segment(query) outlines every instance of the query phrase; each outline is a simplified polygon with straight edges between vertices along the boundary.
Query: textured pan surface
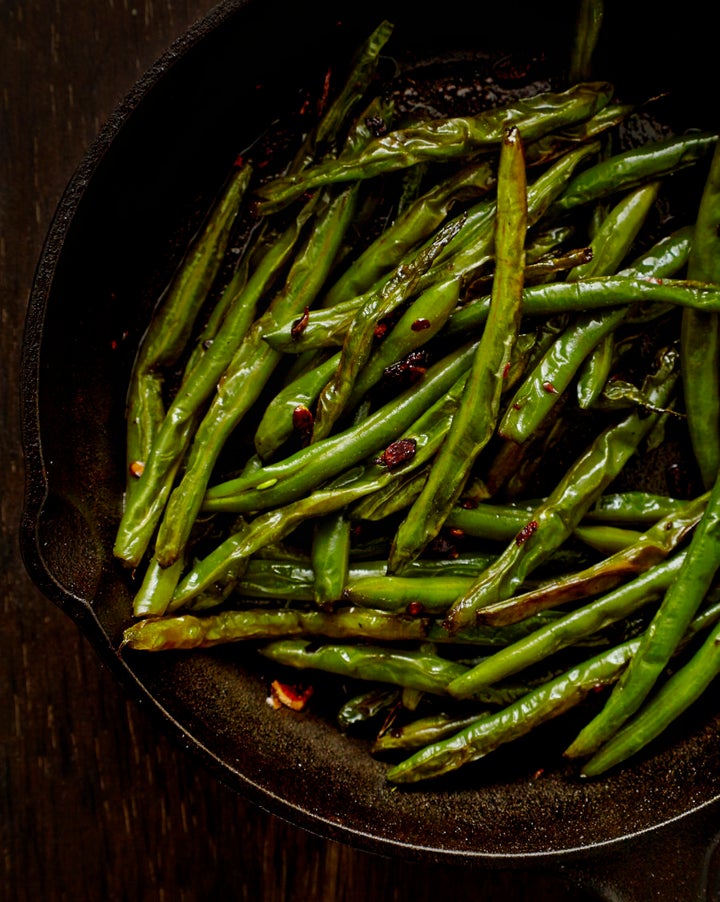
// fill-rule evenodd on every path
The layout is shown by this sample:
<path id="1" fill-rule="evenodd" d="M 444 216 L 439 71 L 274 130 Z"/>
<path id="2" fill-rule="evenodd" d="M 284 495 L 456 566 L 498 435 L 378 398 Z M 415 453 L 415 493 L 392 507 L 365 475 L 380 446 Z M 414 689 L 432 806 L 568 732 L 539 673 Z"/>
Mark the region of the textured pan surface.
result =
<path id="1" fill-rule="evenodd" d="M 142 81 L 93 146 L 62 201 L 38 269 L 25 338 L 23 414 L 29 480 L 22 538 L 27 566 L 39 586 L 76 621 L 134 697 L 158 713 L 160 723 L 214 768 L 222 779 L 269 810 L 319 834 L 382 853 L 418 857 L 470 859 L 554 854 L 610 842 L 663 824 L 708 803 L 720 794 L 720 753 L 716 739 L 718 719 L 712 712 L 697 710 L 652 751 L 618 773 L 586 784 L 557 762 L 573 723 L 548 731 L 460 775 L 417 790 L 393 792 L 384 780 L 384 765 L 369 756 L 364 743 L 342 735 L 322 716 L 270 711 L 263 673 L 245 669 L 237 648 L 185 655 L 117 655 L 115 650 L 131 606 L 127 580 L 110 555 L 123 484 L 124 392 L 130 363 L 148 313 L 172 271 L 179 252 L 236 155 L 279 115 L 298 106 L 301 85 L 317 84 L 329 62 L 344 59 L 383 16 L 397 23 L 393 45 L 399 59 L 466 61 L 485 49 L 506 62 L 492 77 L 512 80 L 516 66 L 536 65 L 539 77 L 565 64 L 574 4 L 556 4 L 550 22 L 537 5 L 489 14 L 453 2 L 419 22 L 416 4 L 369 2 L 339 22 L 319 4 L 223 3 L 175 46 Z M 626 32 L 620 11 L 611 6 L 602 58 L 609 77 L 635 96 L 671 88 L 688 101 L 675 111 L 691 125 L 708 126 L 696 78 L 711 67 L 700 46 L 694 44 L 692 69 L 682 64 L 695 30 L 690 21 L 673 25 L 676 52 L 669 67 L 667 38 L 659 22 Z"/>

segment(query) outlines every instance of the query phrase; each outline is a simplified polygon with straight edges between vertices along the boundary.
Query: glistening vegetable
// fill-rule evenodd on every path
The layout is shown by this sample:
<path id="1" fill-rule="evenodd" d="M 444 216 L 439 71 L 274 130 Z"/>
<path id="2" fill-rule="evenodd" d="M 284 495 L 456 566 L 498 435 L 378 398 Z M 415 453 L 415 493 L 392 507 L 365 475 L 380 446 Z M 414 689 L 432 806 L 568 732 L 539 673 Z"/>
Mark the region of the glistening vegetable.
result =
<path id="1" fill-rule="evenodd" d="M 586 777 L 601 773 L 639 751 L 709 687 L 717 671 L 716 632 L 701 646 L 696 633 L 714 625 L 718 547 L 717 378 L 699 377 L 698 354 L 713 361 L 720 296 L 717 265 L 718 135 L 691 125 L 677 136 L 654 118 L 655 105 L 629 104 L 611 82 L 591 79 L 591 58 L 602 23 L 601 4 L 583 2 L 572 57 L 573 81 L 504 86 L 503 103 L 489 106 L 478 88 L 477 109 L 459 116 L 438 107 L 430 116 L 414 101 L 425 72 L 384 74 L 383 55 L 393 55 L 394 26 L 381 21 L 346 68 L 336 66 L 305 136 L 284 152 L 284 123 L 244 151 L 146 329 L 129 382 L 126 495 L 114 548 L 135 597 L 120 644 L 122 654 L 215 652 L 217 644 L 268 674 L 277 704 L 340 699 L 339 726 L 365 735 L 371 753 L 390 757 L 387 778 L 398 785 L 433 778 L 479 758 L 572 708 L 585 725 L 566 753 Z M 291 671 L 298 692 L 276 692 Z"/>

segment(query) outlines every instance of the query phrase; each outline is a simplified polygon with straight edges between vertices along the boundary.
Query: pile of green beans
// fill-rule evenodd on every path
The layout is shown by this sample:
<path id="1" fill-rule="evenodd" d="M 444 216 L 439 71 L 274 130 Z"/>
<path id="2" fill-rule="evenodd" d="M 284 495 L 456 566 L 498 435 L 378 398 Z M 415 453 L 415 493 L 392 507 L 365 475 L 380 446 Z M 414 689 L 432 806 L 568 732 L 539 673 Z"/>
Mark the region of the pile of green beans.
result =
<path id="1" fill-rule="evenodd" d="M 611 83 L 589 78 L 602 4 L 584 0 L 566 81 L 466 116 L 418 118 L 403 107 L 379 68 L 394 27 L 383 21 L 361 46 L 290 160 L 253 159 L 251 150 L 236 165 L 153 314 L 130 374 L 127 407 L 127 485 L 113 553 L 126 569 L 134 601 L 120 645 L 123 654 L 199 649 L 234 642 L 277 685 L 293 685 L 297 706 L 312 705 L 338 677 L 348 689 L 337 727 L 364 731 L 393 784 L 421 781 L 454 771 L 571 709 L 586 722 L 564 754 L 591 778 L 639 753 L 702 695 L 720 670 L 720 476 L 720 146 L 717 133 L 698 130 L 621 145 L 622 128 L 642 113 L 622 101 Z M 687 477 L 672 489 L 654 462 L 674 453 Z M 684 179 L 686 204 L 663 226 L 670 183 Z"/>

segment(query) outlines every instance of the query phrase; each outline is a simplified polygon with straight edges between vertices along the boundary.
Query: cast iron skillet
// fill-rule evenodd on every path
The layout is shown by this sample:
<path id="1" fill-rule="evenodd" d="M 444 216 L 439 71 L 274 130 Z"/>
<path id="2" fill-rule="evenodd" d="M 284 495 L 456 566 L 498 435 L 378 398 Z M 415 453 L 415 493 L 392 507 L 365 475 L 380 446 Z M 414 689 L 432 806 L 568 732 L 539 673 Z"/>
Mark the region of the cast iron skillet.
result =
<path id="1" fill-rule="evenodd" d="M 487 49 L 503 60 L 500 78 L 513 78 L 515 64 L 538 66 L 539 74 L 565 66 L 576 4 L 513 4 L 504 12 L 448 0 L 428 18 L 419 16 L 416 3 L 367 1 L 339 17 L 319 3 L 227 0 L 193 28 L 149 71 L 107 124 L 68 187 L 47 238 L 30 303 L 24 344 L 22 409 L 28 474 L 22 541 L 26 566 L 39 587 L 75 621 L 131 694 L 158 715 L 159 723 L 202 757 L 224 781 L 266 809 L 316 833 L 386 855 L 461 862 L 526 862 L 530 858 L 564 860 L 572 853 L 601 849 L 698 811 L 720 797 L 717 709 L 696 711 L 649 753 L 606 779 L 584 783 L 560 763 L 558 740 L 537 741 L 460 777 L 410 791 L 390 791 L 384 780 L 384 765 L 370 757 L 362 741 L 342 735 L 322 715 L 270 711 L 263 674 L 245 667 L 235 649 L 185 655 L 117 655 L 118 642 L 130 609 L 129 581 L 110 554 L 123 486 L 123 400 L 128 372 L 143 324 L 172 271 L 180 251 L 237 154 L 279 115 L 298 107 L 302 86 L 318 84 L 328 64 L 343 60 L 383 17 L 397 24 L 391 50 L 398 60 L 462 61 Z M 630 98 L 669 90 L 666 111 L 692 127 L 710 126 L 701 88 L 712 84 L 707 24 L 690 12 L 667 33 L 653 6 L 634 25 L 624 22 L 622 4 L 609 5 L 596 67 Z"/>

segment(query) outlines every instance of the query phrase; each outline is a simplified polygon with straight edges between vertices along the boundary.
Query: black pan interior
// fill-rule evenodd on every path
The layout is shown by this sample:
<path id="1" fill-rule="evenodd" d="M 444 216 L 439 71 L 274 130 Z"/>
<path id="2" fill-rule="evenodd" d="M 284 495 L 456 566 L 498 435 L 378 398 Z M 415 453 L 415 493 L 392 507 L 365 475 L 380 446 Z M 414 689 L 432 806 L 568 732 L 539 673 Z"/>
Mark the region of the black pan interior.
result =
<path id="1" fill-rule="evenodd" d="M 25 340 L 23 412 L 29 487 L 23 529 L 24 556 L 35 581 L 77 622 L 126 687 L 187 747 L 198 752 L 222 779 L 269 810 L 322 835 L 379 852 L 404 856 L 466 859 L 544 856 L 606 843 L 655 827 L 712 801 L 720 791 L 716 710 L 696 710 L 630 767 L 596 782 L 582 782 L 558 761 L 564 731 L 550 732 L 457 776 L 417 790 L 393 792 L 384 780 L 384 764 L 369 757 L 363 741 L 342 735 L 321 715 L 269 710 L 264 674 L 246 666 L 236 648 L 186 655 L 117 655 L 116 648 L 131 607 L 128 579 L 110 556 L 124 479 L 124 392 L 130 364 L 148 314 L 173 270 L 181 250 L 221 183 L 233 159 L 281 117 L 292 116 L 307 91 L 316 91 L 328 66 L 341 67 L 361 38 L 384 17 L 396 25 L 387 63 L 441 76 L 447 85 L 459 79 L 509 87 L 518 76 L 551 79 L 566 67 L 577 4 L 467 4 L 451 1 L 422 15 L 416 3 L 370 1 L 339 12 L 320 3 L 224 2 L 160 60 L 110 121 L 84 161 L 61 204 L 37 273 Z M 602 41 L 596 55 L 597 76 L 613 80 L 627 100 L 667 93 L 661 110 L 673 129 L 713 127 L 710 30 L 697 4 L 689 4 L 684 19 L 660 22 L 655 4 L 635 4 L 635 20 L 626 21 L 626 4 L 608 3 Z"/>

